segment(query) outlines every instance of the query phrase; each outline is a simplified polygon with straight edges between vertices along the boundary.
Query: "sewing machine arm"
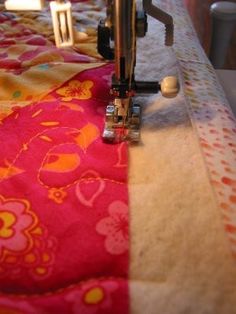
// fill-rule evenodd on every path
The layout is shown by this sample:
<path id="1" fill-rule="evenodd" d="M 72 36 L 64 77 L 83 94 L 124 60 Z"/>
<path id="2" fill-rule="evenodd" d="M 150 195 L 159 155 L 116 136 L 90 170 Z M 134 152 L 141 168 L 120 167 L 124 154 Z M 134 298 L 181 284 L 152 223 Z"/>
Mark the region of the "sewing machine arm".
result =
<path id="1" fill-rule="evenodd" d="M 136 11 L 135 1 L 119 0 L 107 0 L 107 16 L 105 20 L 100 21 L 98 28 L 98 52 L 106 59 L 115 61 L 115 72 L 112 79 L 111 93 L 114 97 L 114 101 L 107 106 L 106 113 L 106 119 L 103 137 L 105 141 L 113 142 L 125 140 L 135 141 L 139 141 L 140 135 L 141 111 L 140 106 L 133 103 L 132 97 L 136 94 L 145 94 L 161 92 L 166 97 L 174 97 L 178 92 L 178 83 L 176 78 L 172 77 L 166 77 L 160 85 L 157 81 L 148 82 L 135 80 L 136 46 L 136 37 L 144 37 L 148 29 L 147 18 L 147 13 L 166 25 L 166 37 L 165 41 L 166 45 L 172 45 L 173 41 L 173 21 L 171 16 L 153 5 L 151 0 L 143 0 L 143 10 Z"/>

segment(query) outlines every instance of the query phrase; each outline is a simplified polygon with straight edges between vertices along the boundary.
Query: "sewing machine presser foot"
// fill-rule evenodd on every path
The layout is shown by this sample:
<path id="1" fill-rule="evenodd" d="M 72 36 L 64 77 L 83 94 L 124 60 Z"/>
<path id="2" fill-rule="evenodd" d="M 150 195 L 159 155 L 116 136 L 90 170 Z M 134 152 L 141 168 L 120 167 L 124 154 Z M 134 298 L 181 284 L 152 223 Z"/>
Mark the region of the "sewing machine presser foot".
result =
<path id="1" fill-rule="evenodd" d="M 135 142 L 139 142 L 140 138 L 141 111 L 140 105 L 136 104 L 129 105 L 128 108 L 122 108 L 116 105 L 116 101 L 113 103 L 111 103 L 106 107 L 105 125 L 102 137 L 105 142 L 114 143 L 125 141 Z M 119 106 L 121 101 L 118 100 Z"/>

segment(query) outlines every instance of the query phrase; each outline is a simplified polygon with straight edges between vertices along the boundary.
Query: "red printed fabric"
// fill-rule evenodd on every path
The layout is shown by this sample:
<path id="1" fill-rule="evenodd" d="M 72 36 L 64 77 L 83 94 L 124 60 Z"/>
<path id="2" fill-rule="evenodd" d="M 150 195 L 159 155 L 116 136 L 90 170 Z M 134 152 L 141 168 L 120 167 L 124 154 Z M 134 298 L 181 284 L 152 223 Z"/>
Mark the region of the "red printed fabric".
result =
<path id="1" fill-rule="evenodd" d="M 46 63 L 43 46 L 47 45 L 66 62 L 89 63 L 91 58 L 72 52 L 59 51 L 46 41 L 42 44 L 30 31 L 23 34 L 20 46 L 21 37 L 19 33 L 16 42 L 5 43 L 1 48 L 1 60 L 0 81 L 4 79 L 5 84 L 0 91 L 9 91 L 17 81 L 20 87 L 10 92 L 12 96 L 7 109 L 1 100 L 0 107 L 0 287 L 0 313 L 38 313 L 125 314 L 129 312 L 128 276 L 129 254 L 128 224 L 127 147 L 125 143 L 112 145 L 106 144 L 101 140 L 101 133 L 103 129 L 105 108 L 109 100 L 109 82 L 113 68 L 111 64 L 92 67 L 81 71 L 61 84 L 52 88 L 37 101 L 29 102 L 33 95 L 24 96 L 27 101 L 23 106 L 20 97 L 28 91 L 21 86 L 21 75 L 33 73 L 32 66 L 46 74 L 53 66 L 56 70 L 58 60 L 51 59 Z M 13 44 L 15 48 L 13 59 L 8 56 Z M 30 93 L 35 82 L 32 75 L 32 81 L 28 81 Z M 19 25 L 9 20 L 8 27 L 13 23 L 16 30 Z M 23 50 L 25 60 L 18 60 Z M 26 43 L 28 35 L 32 43 Z M 43 64 L 39 56 L 41 52 Z M 10 80 L 14 76 L 14 84 Z M 6 82 L 8 73 L 10 79 Z M 7 16 L 1 15 L 2 20 Z M 29 63 L 21 65 L 23 61 Z"/>

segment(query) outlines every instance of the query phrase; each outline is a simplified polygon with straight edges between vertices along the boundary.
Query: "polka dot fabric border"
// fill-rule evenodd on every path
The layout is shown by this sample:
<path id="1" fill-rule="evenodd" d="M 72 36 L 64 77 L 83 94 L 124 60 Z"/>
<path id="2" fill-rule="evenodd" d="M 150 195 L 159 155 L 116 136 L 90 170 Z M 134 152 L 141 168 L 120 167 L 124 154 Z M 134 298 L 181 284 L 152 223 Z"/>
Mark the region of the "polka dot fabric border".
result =
<path id="1" fill-rule="evenodd" d="M 191 25 L 191 21 L 181 0 L 171 0 L 167 3 L 161 0 L 161 7 L 170 12 L 174 18 L 175 28 L 175 42 L 174 49 L 179 62 L 180 72 L 182 72 L 182 83 L 191 120 L 199 138 L 199 142 L 211 184 L 216 196 L 216 199 L 221 210 L 225 229 L 229 238 L 233 254 L 236 259 L 236 120 L 226 99 L 225 95 L 214 70 L 199 44 L 196 40 L 196 33 Z"/>

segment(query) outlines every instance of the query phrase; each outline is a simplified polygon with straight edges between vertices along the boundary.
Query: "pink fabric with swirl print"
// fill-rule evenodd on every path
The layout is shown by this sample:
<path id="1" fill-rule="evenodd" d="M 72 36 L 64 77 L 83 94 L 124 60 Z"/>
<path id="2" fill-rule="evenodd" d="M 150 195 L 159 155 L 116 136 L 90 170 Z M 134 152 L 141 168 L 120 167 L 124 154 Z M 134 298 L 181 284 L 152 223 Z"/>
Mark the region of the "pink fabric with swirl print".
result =
<path id="1" fill-rule="evenodd" d="M 101 134 L 103 128 L 105 107 L 110 99 L 108 80 L 113 70 L 113 65 L 91 65 L 91 57 L 76 52 L 56 49 L 49 40 L 15 21 L 14 16 L 9 13 L 0 15 L 0 19 L 5 23 L 6 32 L 1 34 L 0 68 L 1 94 L 8 105 L 0 107 L 0 262 L 0 313 L 90 313 L 103 314 L 110 313 L 119 314 L 128 313 L 129 300 L 128 289 L 128 251 L 129 247 L 128 230 L 127 153 L 126 144 L 114 145 L 103 144 Z M 53 86 L 60 64 L 74 63 L 88 65 L 89 70 L 81 71 L 62 84 Z M 43 86 L 37 86 L 34 80 L 26 81 L 26 78 L 36 78 L 39 72 L 41 77 L 53 74 L 48 76 L 52 81 L 49 90 L 40 94 L 36 92 Z M 4 81 L 9 78 L 10 84 L 5 88 Z"/>

